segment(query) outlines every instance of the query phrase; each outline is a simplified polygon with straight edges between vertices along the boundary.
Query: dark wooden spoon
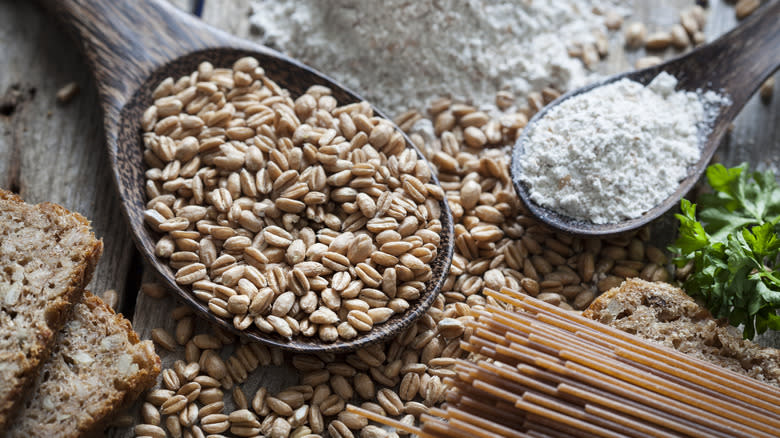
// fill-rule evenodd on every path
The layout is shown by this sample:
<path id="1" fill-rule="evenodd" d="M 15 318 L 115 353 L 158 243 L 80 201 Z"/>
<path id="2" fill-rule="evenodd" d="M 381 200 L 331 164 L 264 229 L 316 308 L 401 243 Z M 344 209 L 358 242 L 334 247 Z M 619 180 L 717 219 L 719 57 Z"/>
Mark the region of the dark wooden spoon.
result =
<path id="1" fill-rule="evenodd" d="M 322 74 L 274 50 L 245 41 L 206 25 L 195 17 L 180 11 L 162 1 L 150 0 L 42 0 L 45 7 L 68 27 L 79 44 L 95 77 L 104 114 L 104 127 L 109 156 L 123 210 L 129 222 L 136 245 L 151 265 L 155 267 L 166 284 L 201 315 L 222 327 L 262 343 L 297 352 L 337 352 L 350 351 L 398 335 L 430 307 L 446 278 L 453 254 L 453 224 L 447 201 L 440 202 L 443 229 L 438 254 L 431 264 L 433 275 L 421 297 L 403 314 L 396 315 L 374 329 L 352 340 L 327 343 L 301 337 L 289 339 L 263 333 L 253 327 L 245 331 L 236 330 L 230 322 L 217 317 L 189 291 L 176 284 L 171 268 L 154 254 L 156 236 L 144 223 L 143 214 L 145 207 L 143 148 L 140 124 L 142 113 L 153 102 L 152 91 L 166 77 L 178 78 L 196 71 L 200 62 L 209 61 L 216 67 L 230 67 L 239 57 L 250 56 L 257 58 L 268 76 L 296 96 L 303 94 L 313 84 L 328 86 L 340 104 L 363 101 L 359 96 Z M 409 139 L 405 138 L 408 146 L 416 151 L 420 159 L 425 159 Z M 382 113 L 375 109 L 377 115 L 384 117 Z"/>
<path id="2" fill-rule="evenodd" d="M 693 186 L 705 170 L 726 131 L 743 106 L 768 76 L 780 66 L 780 1 L 774 0 L 763 6 L 736 28 L 720 38 L 689 53 L 653 67 L 612 76 L 601 81 L 565 94 L 538 112 L 529 122 L 514 147 L 511 166 L 511 173 L 516 191 L 530 212 L 538 219 L 554 228 L 573 234 L 592 236 L 609 236 L 633 230 L 642 227 L 677 205 L 679 201 Z M 531 200 L 527 186 L 521 181 L 524 146 L 528 139 L 529 128 L 546 115 L 553 107 L 570 98 L 625 78 L 646 85 L 661 72 L 667 72 L 678 79 L 678 90 L 713 90 L 728 96 L 733 104 L 722 109 L 712 124 L 712 129 L 701 147 L 701 159 L 689 169 L 688 174 L 669 197 L 639 217 L 618 223 L 600 224 L 575 219 L 540 205 Z"/>

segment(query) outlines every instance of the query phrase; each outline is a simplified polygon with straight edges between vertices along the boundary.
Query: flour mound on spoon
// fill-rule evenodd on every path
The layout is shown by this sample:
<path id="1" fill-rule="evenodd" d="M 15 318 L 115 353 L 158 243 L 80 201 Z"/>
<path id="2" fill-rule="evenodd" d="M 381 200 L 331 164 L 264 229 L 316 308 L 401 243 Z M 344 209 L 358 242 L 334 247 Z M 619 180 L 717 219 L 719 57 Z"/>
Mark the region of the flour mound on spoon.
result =
<path id="1" fill-rule="evenodd" d="M 615 223 L 639 216 L 668 197 L 687 174 L 689 167 L 697 162 L 701 155 L 700 145 L 721 105 L 729 104 L 727 99 L 713 92 L 696 92 L 674 91 L 678 80 L 666 73 L 661 73 L 647 86 L 625 79 L 600 87 L 562 102 L 529 128 L 522 164 L 522 181 L 527 185 L 532 201 L 573 218 L 598 224 Z"/>
<path id="2" fill-rule="evenodd" d="M 605 32 L 604 17 L 592 11 L 615 9 L 607 0 L 506 1 L 486 0 L 388 0 L 380 2 L 353 0 L 257 0 L 253 2 L 250 23 L 260 42 L 276 48 L 330 75 L 392 115 L 411 108 L 422 110 L 429 99 L 446 96 L 480 105 L 493 102 L 497 91 L 510 90 L 519 98 L 548 86 L 563 91 L 585 85 L 589 75 L 580 60 L 569 57 L 567 49 L 573 42 L 588 43 L 595 41 L 593 31 Z"/>

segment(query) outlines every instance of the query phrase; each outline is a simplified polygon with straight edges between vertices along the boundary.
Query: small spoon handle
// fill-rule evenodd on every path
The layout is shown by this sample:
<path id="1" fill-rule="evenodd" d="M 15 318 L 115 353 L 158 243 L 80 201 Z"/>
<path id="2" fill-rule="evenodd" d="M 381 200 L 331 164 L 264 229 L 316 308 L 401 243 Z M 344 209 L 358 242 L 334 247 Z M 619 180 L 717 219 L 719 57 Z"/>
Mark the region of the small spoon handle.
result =
<path id="1" fill-rule="evenodd" d="M 707 89 L 727 91 L 732 101 L 732 105 L 720 115 L 719 119 L 732 120 L 765 79 L 780 66 L 780 0 L 772 0 L 755 12 L 735 29 L 693 55 L 679 59 L 680 76 L 677 76 L 683 89 L 688 84 L 696 84 Z"/>
<path id="2" fill-rule="evenodd" d="M 187 14 L 164 2 L 152 0 L 41 0 L 42 4 L 73 33 L 95 77 L 103 109 L 107 132 L 113 132 L 120 111 L 132 94 L 155 69 L 180 56 L 198 50 L 222 46 L 241 46 L 240 40 L 204 24 L 194 16 Z"/>

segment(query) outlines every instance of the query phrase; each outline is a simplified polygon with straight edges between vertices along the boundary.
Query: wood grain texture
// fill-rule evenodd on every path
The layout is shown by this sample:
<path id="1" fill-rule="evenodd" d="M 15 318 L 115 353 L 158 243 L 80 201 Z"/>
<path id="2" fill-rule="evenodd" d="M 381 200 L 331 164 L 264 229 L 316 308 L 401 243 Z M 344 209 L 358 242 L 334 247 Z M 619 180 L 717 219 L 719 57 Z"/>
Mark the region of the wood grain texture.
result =
<path id="1" fill-rule="evenodd" d="M 98 98 L 85 61 L 63 33 L 60 27 L 29 2 L 0 0 L 0 51 L 4 56 L 0 69 L 0 96 L 13 84 L 36 88 L 35 97 L 20 110 L 25 117 L 3 115 L 3 98 L 0 97 L 0 185 L 7 184 L 11 163 L 15 161 L 20 175 L 26 175 L 21 191 L 32 201 L 53 200 L 90 218 L 99 236 L 104 237 L 105 251 L 92 284 L 93 290 L 100 291 L 110 287 L 122 292 L 133 244 L 128 235 L 129 231 L 119 210 L 111 180 L 107 155 L 104 147 Z M 753 97 L 738 116 L 733 129 L 716 156 L 725 163 L 733 165 L 746 160 L 765 168 L 780 169 L 780 86 L 776 86 L 773 99 L 768 105 Z M 205 22 L 244 38 L 251 37 L 248 24 L 249 0 L 207 0 L 203 18 Z M 628 21 L 644 21 L 652 30 L 667 28 L 678 21 L 677 11 L 694 4 L 694 0 L 633 0 L 625 4 L 636 12 Z M 134 314 L 134 326 L 144 338 L 149 339 L 151 329 L 171 323 L 169 313 L 176 305 L 175 299 L 156 300 L 139 295 Z M 709 19 L 705 31 L 710 41 L 735 25 L 733 2 L 711 0 L 709 10 Z M 601 67 L 609 74 L 627 70 L 645 51 L 622 51 L 622 33 L 612 36 L 610 53 Z M 286 368 L 269 368 L 252 376 L 247 386 L 255 388 L 262 383 L 274 390 L 295 382 L 295 377 Z M 80 84 L 81 91 L 70 104 L 60 107 L 54 105 L 54 94 L 59 87 L 74 80 Z M 671 235 L 675 229 L 675 221 L 659 222 L 654 231 L 656 236 Z M 107 436 L 114 438 L 132 438 L 132 428 L 110 429 Z M 53 156 L 34 157 L 21 149 L 32 147 L 38 153 L 57 154 Z M 162 352 L 164 364 L 171 364 L 176 356 Z M 172 0 L 174 4 L 188 6 L 188 0 Z M 156 278 L 147 268 L 144 281 Z M 763 343 L 772 343 L 772 335 L 760 338 Z M 658 240 L 659 247 L 664 247 L 669 239 Z M 136 291 L 128 291 L 130 297 L 133 301 Z M 119 309 L 127 314 L 128 307 Z"/>
<path id="2" fill-rule="evenodd" d="M 97 236 L 104 240 L 105 250 L 89 288 L 99 295 L 106 289 L 114 288 L 122 297 L 129 263 L 133 249 L 112 183 L 100 120 L 100 112 L 94 86 L 79 54 L 70 46 L 61 44 L 66 37 L 52 20 L 43 15 L 39 9 L 29 2 L 0 2 L 0 51 L 3 55 L 3 63 L 0 69 L 0 97 L 0 103 L 14 93 L 13 106 L 7 106 L 0 118 L 0 186 L 18 190 L 26 201 L 35 203 L 45 201 L 55 202 L 90 219 Z M 78 82 L 81 91 L 66 106 L 55 103 L 55 94 L 61 86 L 73 81 Z"/>

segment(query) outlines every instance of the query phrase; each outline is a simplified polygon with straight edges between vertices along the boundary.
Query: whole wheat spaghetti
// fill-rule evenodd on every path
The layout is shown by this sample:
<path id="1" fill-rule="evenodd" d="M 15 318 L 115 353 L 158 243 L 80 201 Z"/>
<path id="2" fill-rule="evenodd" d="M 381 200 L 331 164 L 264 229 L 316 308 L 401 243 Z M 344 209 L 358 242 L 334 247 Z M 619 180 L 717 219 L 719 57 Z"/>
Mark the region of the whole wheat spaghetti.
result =
<path id="1" fill-rule="evenodd" d="M 347 409 L 375 421 L 426 437 L 635 437 L 774 437 L 780 427 L 780 393 L 776 388 L 717 366 L 649 342 L 514 291 L 504 289 L 500 292 L 486 290 L 485 294 L 503 305 L 488 305 L 482 310 L 473 311 L 472 334 L 460 347 L 472 353 L 472 360 L 459 360 L 456 365 L 457 376 L 444 379 L 452 389 L 448 392 L 446 404 L 421 416 L 421 428 L 414 428 L 353 406 Z"/>

